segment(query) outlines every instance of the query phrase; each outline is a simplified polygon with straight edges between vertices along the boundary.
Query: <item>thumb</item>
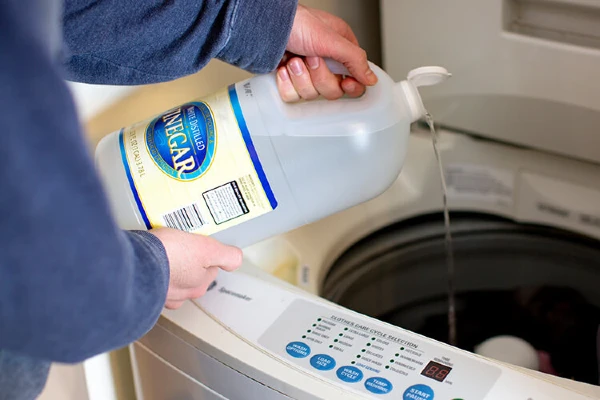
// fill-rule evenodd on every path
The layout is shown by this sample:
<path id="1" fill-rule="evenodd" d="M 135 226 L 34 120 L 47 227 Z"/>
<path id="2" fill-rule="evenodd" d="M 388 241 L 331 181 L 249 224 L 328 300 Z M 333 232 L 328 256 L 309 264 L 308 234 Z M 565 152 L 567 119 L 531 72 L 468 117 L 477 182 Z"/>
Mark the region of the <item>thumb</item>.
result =
<path id="1" fill-rule="evenodd" d="M 232 246 L 226 245 L 210 237 L 200 237 L 203 242 L 202 251 L 205 252 L 208 259 L 206 263 L 208 267 L 215 266 L 227 271 L 233 271 L 240 267 L 242 263 L 243 255 L 241 249 Z"/>
<path id="2" fill-rule="evenodd" d="M 377 82 L 377 77 L 371 69 L 368 63 L 366 51 L 361 48 L 332 30 L 329 35 L 323 35 L 319 41 L 320 45 L 317 49 L 318 56 L 325 57 L 329 57 L 343 64 L 349 71 L 353 78 L 364 85 L 368 86 L 373 85 Z"/>

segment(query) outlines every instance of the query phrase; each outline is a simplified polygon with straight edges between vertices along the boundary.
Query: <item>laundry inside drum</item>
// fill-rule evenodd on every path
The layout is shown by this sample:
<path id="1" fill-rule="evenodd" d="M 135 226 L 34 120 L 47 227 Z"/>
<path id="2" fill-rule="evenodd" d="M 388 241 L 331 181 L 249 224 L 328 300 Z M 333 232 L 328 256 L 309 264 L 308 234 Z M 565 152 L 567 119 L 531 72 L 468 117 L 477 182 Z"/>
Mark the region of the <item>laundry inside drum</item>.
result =
<path id="1" fill-rule="evenodd" d="M 599 385 L 599 361 L 598 340 L 600 321 L 600 242 L 567 232 L 542 226 L 525 225 L 486 215 L 470 214 L 456 214 L 452 216 L 456 270 L 458 348 L 473 352 L 477 346 L 491 338 L 509 336 L 521 339 L 533 346 L 537 354 L 540 371 L 594 385 Z M 438 214 L 418 218 L 388 227 L 364 239 L 352 247 L 333 264 L 322 286 L 322 296 L 343 306 L 443 342 L 448 342 L 447 295 L 443 224 Z"/>

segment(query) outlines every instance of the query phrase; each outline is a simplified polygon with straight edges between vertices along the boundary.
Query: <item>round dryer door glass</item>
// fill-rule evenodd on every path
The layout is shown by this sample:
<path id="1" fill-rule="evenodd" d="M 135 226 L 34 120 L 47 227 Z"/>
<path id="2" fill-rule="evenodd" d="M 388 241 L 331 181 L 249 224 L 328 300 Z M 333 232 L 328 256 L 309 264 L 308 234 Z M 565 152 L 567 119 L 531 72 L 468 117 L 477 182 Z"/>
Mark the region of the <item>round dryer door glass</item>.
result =
<path id="1" fill-rule="evenodd" d="M 526 340 L 539 352 L 541 363 L 539 370 L 593 384 L 598 384 L 598 357 L 597 340 L 600 318 L 600 243 L 566 232 L 540 226 L 522 225 L 494 217 L 469 214 L 452 215 L 456 273 L 458 346 L 469 351 L 487 339 L 501 335 L 510 335 Z M 387 228 L 364 239 L 352 247 L 334 263 L 325 278 L 322 289 L 323 297 L 356 311 L 444 342 L 448 340 L 447 297 L 448 279 L 444 246 L 444 227 L 438 215 L 407 221 Z"/>

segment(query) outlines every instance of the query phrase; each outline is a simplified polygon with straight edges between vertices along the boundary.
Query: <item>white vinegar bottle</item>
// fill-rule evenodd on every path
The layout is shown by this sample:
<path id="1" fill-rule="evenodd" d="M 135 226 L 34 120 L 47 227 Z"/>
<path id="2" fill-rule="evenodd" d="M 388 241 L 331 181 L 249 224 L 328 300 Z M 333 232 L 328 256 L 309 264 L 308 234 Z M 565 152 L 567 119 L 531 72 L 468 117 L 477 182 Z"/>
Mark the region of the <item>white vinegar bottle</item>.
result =
<path id="1" fill-rule="evenodd" d="M 442 67 L 424 67 L 411 71 L 405 81 L 395 83 L 382 69 L 370 64 L 380 81 L 359 98 L 344 98 L 333 101 L 322 99 L 292 104 L 283 103 L 278 92 L 274 73 L 256 76 L 228 87 L 212 95 L 178 106 L 155 117 L 111 133 L 100 142 L 96 150 L 96 163 L 117 222 L 124 229 L 148 229 L 165 226 L 214 237 L 227 244 L 244 247 L 315 221 L 373 198 L 385 191 L 397 179 L 404 161 L 411 124 L 426 113 L 416 87 L 439 83 L 450 75 Z M 340 64 L 327 60 L 330 69 L 336 73 L 349 74 Z"/>

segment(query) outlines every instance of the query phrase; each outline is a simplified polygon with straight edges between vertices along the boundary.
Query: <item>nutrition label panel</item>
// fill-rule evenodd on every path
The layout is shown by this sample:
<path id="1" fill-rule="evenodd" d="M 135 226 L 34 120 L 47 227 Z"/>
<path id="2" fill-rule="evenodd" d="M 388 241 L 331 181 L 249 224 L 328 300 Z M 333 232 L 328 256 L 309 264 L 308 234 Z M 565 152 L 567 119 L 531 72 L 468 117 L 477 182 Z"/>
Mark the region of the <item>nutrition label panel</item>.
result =
<path id="1" fill-rule="evenodd" d="M 406 334 L 383 323 L 372 323 L 370 319 L 297 298 L 262 335 L 258 341 L 261 346 L 300 367 L 334 383 L 344 385 L 375 398 L 386 397 L 405 400 L 428 400 L 439 399 L 450 400 L 483 399 L 501 374 L 500 368 L 466 357 L 455 351 L 412 334 Z"/>

